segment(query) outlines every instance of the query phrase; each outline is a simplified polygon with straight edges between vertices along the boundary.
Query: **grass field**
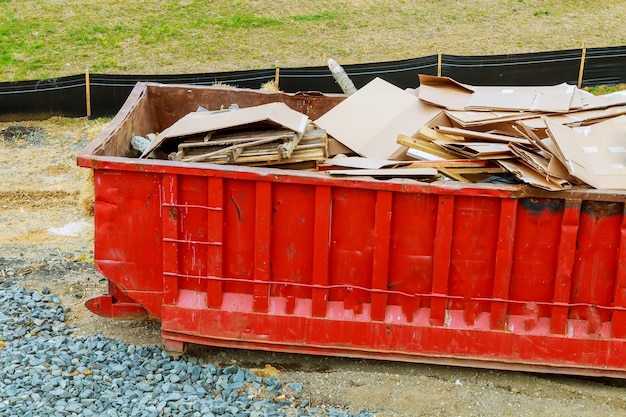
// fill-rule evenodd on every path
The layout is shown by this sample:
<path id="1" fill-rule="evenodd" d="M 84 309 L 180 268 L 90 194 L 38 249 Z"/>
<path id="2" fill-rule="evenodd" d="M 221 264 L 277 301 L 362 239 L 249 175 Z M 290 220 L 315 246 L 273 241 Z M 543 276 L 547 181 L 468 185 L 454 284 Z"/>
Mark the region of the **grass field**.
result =
<path id="1" fill-rule="evenodd" d="M 441 53 L 460 55 L 490 55 L 581 48 L 585 41 L 588 48 L 626 45 L 626 2 L 613 0 L 602 1 L 580 0 L 549 1 L 525 0 L 429 0 L 421 1 L 399 0 L 351 0 L 337 1 L 249 0 L 221 1 L 199 0 L 123 0 L 0 0 L 0 82 L 54 77 L 82 73 L 88 68 L 92 73 L 161 74 L 222 71 L 258 68 L 323 65 L 329 56 L 343 64 L 395 60 Z"/>

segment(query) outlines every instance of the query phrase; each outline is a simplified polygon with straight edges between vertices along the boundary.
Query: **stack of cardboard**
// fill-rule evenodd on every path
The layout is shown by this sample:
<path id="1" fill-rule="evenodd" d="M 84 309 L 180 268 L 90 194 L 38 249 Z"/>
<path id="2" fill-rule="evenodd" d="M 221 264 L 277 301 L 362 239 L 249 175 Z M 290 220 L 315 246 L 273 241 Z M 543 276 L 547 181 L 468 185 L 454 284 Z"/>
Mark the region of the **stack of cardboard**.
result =
<path id="1" fill-rule="evenodd" d="M 477 87 L 459 83 L 449 78 L 420 75 L 420 88 L 403 90 L 379 78 L 374 79 L 313 122 L 305 115 L 291 109 L 282 102 L 215 112 L 199 111 L 190 113 L 159 134 L 142 152 L 141 158 L 156 156 L 182 162 L 202 162 L 322 170 L 331 175 L 365 175 L 379 178 L 402 177 L 430 181 L 443 178 L 466 182 L 502 180 L 510 183 L 511 178 L 548 190 L 557 190 L 588 186 L 611 189 L 626 189 L 626 92 L 597 97 L 568 84 L 538 87 Z"/>
<path id="2" fill-rule="evenodd" d="M 157 151 L 171 160 L 186 162 L 207 162 L 221 164 L 244 164 L 253 166 L 295 164 L 323 161 L 327 155 L 327 140 L 326 133 L 312 124 L 306 116 L 291 109 L 283 103 L 270 103 L 262 105 L 240 109 L 236 106 L 229 110 L 213 112 L 201 111 L 189 113 L 159 134 L 142 153 L 141 158 L 148 157 Z"/>
<path id="3" fill-rule="evenodd" d="M 558 190 L 587 185 L 598 188 L 626 189 L 626 95 L 621 93 L 597 97 L 568 84 L 544 87 L 477 87 L 461 84 L 447 77 L 422 76 L 417 90 L 402 90 L 377 78 L 314 122 L 361 157 L 372 159 L 382 158 L 417 161 L 408 168 L 425 167 L 436 168 L 440 174 L 456 180 L 474 182 L 505 172 L 514 174 L 519 180 L 547 190 Z M 398 171 L 408 167 L 404 164 Z"/>

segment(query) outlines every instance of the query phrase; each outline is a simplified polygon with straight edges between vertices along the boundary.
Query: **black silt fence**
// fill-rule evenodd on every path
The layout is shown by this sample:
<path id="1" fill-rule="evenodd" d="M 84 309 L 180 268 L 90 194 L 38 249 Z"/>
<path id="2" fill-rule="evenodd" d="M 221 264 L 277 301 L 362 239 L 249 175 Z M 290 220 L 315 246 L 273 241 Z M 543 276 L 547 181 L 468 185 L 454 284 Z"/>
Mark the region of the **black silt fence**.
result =
<path id="1" fill-rule="evenodd" d="M 581 80 L 581 86 L 612 85 L 626 82 L 626 46 L 619 47 L 580 49 L 509 55 L 479 56 L 436 55 L 397 61 L 348 65 L 343 66 L 358 89 L 378 76 L 401 88 L 414 88 L 419 85 L 418 74 L 436 75 L 440 74 L 471 85 L 550 85 L 562 83 L 577 84 Z M 15 117 L 25 118 L 46 115 L 79 117 L 87 115 L 87 78 L 85 74 L 50 79 L 0 83 L 0 120 Z M 92 117 L 111 116 L 117 112 L 136 83 L 142 81 L 177 84 L 211 85 L 221 83 L 246 88 L 259 88 L 262 84 L 275 79 L 276 69 L 271 68 L 256 70 L 176 75 L 129 75 L 89 74 L 89 103 Z M 340 93 L 340 89 L 326 66 L 279 68 L 279 87 L 284 92 L 315 91 L 327 93 Z M 584 71 L 579 80 L 581 67 Z"/>

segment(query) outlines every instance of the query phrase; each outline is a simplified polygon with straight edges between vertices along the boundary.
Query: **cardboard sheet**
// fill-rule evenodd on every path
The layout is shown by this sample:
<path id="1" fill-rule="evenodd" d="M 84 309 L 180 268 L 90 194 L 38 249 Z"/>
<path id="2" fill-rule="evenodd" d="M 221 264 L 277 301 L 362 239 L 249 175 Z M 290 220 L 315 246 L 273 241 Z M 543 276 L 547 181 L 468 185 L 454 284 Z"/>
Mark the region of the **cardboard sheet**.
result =
<path id="1" fill-rule="evenodd" d="M 571 175 L 596 188 L 626 190 L 626 116 L 622 115 L 594 125 L 582 127 L 568 127 L 547 118 L 544 119 L 550 135 L 564 158 L 563 162 Z"/>
<path id="2" fill-rule="evenodd" d="M 395 169 L 391 169 L 359 169 L 337 170 L 332 170 L 326 171 L 328 174 L 336 176 L 362 176 L 385 177 L 435 177 L 439 174 L 436 168 L 399 168 Z"/>
<path id="3" fill-rule="evenodd" d="M 560 189 L 570 188 L 575 180 L 571 177 L 564 166 L 553 155 L 547 154 L 543 156 L 513 144 L 510 147 L 514 155 L 518 156 L 522 162 L 537 172 L 542 177 Z"/>
<path id="4" fill-rule="evenodd" d="M 325 164 L 341 167 L 360 169 L 379 169 L 385 167 L 410 164 L 412 161 L 407 161 L 387 160 L 370 158 L 356 157 L 337 156 L 333 158 L 325 160 Z"/>
<path id="5" fill-rule="evenodd" d="M 441 110 L 419 100 L 416 96 L 381 79 L 376 78 L 340 103 L 321 117 L 315 120 L 315 124 L 326 130 L 328 134 L 362 156 L 380 159 L 400 159 L 406 151 L 406 147 L 398 144 L 396 140 L 398 134 L 412 135 L 431 118 Z"/>
<path id="6" fill-rule="evenodd" d="M 491 141 L 505 143 L 513 142 L 514 143 L 528 144 L 529 140 L 502 134 L 498 134 L 486 132 L 482 132 L 474 130 L 470 130 L 445 126 L 436 126 L 435 129 L 444 134 L 458 136 L 471 139 L 479 139 L 485 141 Z"/>
<path id="7" fill-rule="evenodd" d="M 535 170 L 526 165 L 520 161 L 516 160 L 503 160 L 498 162 L 499 164 L 513 174 L 520 180 L 528 184 L 550 191 L 558 191 L 569 188 L 571 187 L 567 185 L 561 185 L 553 182 Z"/>
<path id="8" fill-rule="evenodd" d="M 508 146 L 508 144 L 483 142 L 467 142 L 463 141 L 455 142 L 446 142 L 437 141 L 434 142 L 445 148 L 470 158 L 487 159 L 498 159 L 502 158 L 504 159 L 512 157 L 511 151 Z"/>
<path id="9" fill-rule="evenodd" d="M 486 123 L 513 121 L 529 118 L 538 118 L 541 113 L 533 112 L 507 111 L 508 112 L 486 111 L 464 111 L 446 110 L 445 112 L 448 117 L 461 127 L 467 127 L 480 126 Z"/>
<path id="10" fill-rule="evenodd" d="M 451 110 L 465 111 L 474 109 L 511 111 L 556 112 L 565 112 L 582 105 L 576 86 L 565 84 L 561 84 L 553 86 L 521 87 L 505 86 L 473 86 L 459 83 L 447 77 L 436 77 L 424 75 L 419 75 L 420 84 L 419 98 L 424 101 Z"/>
<path id="11" fill-rule="evenodd" d="M 563 84 L 552 86 L 522 87 L 473 87 L 474 92 L 466 105 L 466 109 L 492 109 L 551 112 L 565 112 L 569 111 L 573 108 L 572 104 L 576 87 L 572 85 Z"/>
<path id="12" fill-rule="evenodd" d="M 287 128 L 295 132 L 301 137 L 309 120 L 307 116 L 289 108 L 286 104 L 277 102 L 257 106 L 222 112 L 194 112 L 187 114 L 157 136 L 146 150 L 140 156 L 145 159 L 152 151 L 165 143 L 169 139 L 182 137 L 217 131 L 229 128 L 254 124 L 263 122 Z"/>
<path id="13" fill-rule="evenodd" d="M 439 77 L 420 74 L 419 77 L 420 85 L 418 95 L 421 100 L 446 109 L 464 111 L 468 101 L 473 91 L 472 89 L 459 83 L 448 77 Z"/>
<path id="14" fill-rule="evenodd" d="M 616 116 L 626 114 L 626 106 L 622 105 L 599 109 L 595 109 L 578 111 L 547 116 L 552 120 L 561 124 L 573 126 L 590 124 Z M 519 123 L 533 129 L 545 129 L 546 126 L 541 116 L 537 116 L 537 117 L 520 120 Z"/>

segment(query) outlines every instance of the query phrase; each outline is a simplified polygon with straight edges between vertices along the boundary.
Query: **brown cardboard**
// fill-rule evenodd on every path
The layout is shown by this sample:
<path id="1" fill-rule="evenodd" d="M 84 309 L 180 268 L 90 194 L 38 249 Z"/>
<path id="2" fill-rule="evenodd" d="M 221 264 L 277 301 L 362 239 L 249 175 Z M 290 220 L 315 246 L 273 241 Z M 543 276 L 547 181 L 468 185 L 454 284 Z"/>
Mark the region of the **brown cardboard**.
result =
<path id="1" fill-rule="evenodd" d="M 526 165 L 520 161 L 516 160 L 502 160 L 497 162 L 503 167 L 513 174 L 519 179 L 524 182 L 549 191 L 559 191 L 570 187 L 557 184 L 548 179 L 535 170 Z"/>
<path id="2" fill-rule="evenodd" d="M 600 109 L 594 109 L 578 111 L 549 116 L 552 120 L 561 124 L 572 126 L 577 126 L 597 123 L 598 122 L 619 115 L 626 114 L 626 106 L 621 105 Z M 520 120 L 520 123 L 532 129 L 545 129 L 546 126 L 541 116 L 537 116 L 537 117 Z"/>
<path id="3" fill-rule="evenodd" d="M 525 148 L 514 144 L 513 143 L 510 147 L 513 153 L 520 158 L 521 161 L 534 170 L 544 178 L 552 183 L 561 189 L 570 188 L 574 180 L 569 174 L 565 168 L 553 155 L 544 153 L 544 155 L 540 155 Z"/>
<path id="4" fill-rule="evenodd" d="M 366 158 L 355 156 L 350 157 L 341 155 L 325 161 L 325 164 L 330 165 L 347 168 L 364 169 L 379 169 L 384 167 L 388 167 L 400 165 L 406 165 L 411 163 L 411 161 L 384 160 L 371 158 Z"/>
<path id="5" fill-rule="evenodd" d="M 424 101 L 451 110 L 463 111 L 476 109 L 481 110 L 497 110 L 508 111 L 512 110 L 542 112 L 564 112 L 580 106 L 582 103 L 579 96 L 575 94 L 577 90 L 575 86 L 562 84 L 552 86 L 522 87 L 496 86 L 479 87 L 459 83 L 447 77 L 438 77 L 419 75 L 420 84 L 419 91 L 419 98 Z"/>
<path id="6" fill-rule="evenodd" d="M 484 142 L 468 142 L 464 141 L 454 142 L 448 142 L 437 141 L 434 142 L 445 148 L 469 158 L 488 159 L 504 159 L 513 157 L 507 144 Z"/>
<path id="7" fill-rule="evenodd" d="M 326 171 L 328 174 L 336 176 L 362 176 L 385 177 L 434 177 L 438 175 L 437 169 L 433 168 L 391 168 L 389 169 L 358 169 L 336 170 L 332 170 Z"/>
<path id="8" fill-rule="evenodd" d="M 516 137 L 505 135 L 501 133 L 499 134 L 459 128 L 444 126 L 436 126 L 435 129 L 441 133 L 448 135 L 460 136 L 467 139 L 479 139 L 485 141 L 490 141 L 507 143 L 511 142 L 516 143 L 526 144 L 530 143 L 527 139 L 523 139 Z"/>
<path id="9" fill-rule="evenodd" d="M 338 155 L 354 155 L 357 153 L 352 150 L 339 141 L 334 138 L 330 136 L 327 139 L 328 157 L 332 157 Z"/>
<path id="10" fill-rule="evenodd" d="M 217 131 L 238 126 L 251 125 L 258 123 L 266 123 L 287 128 L 301 136 L 305 130 L 308 122 L 308 116 L 291 109 L 284 103 L 275 102 L 241 109 L 219 112 L 195 112 L 189 113 L 159 134 L 140 157 L 145 158 L 154 150 L 170 139 Z"/>
<path id="11" fill-rule="evenodd" d="M 491 109 L 551 112 L 565 112 L 572 109 L 572 103 L 576 86 L 565 84 L 550 86 L 524 87 L 473 87 L 474 92 L 466 105 L 466 109 Z"/>
<path id="12" fill-rule="evenodd" d="M 381 159 L 400 159 L 406 151 L 405 147 L 396 143 L 397 134 L 413 135 L 429 120 L 441 110 L 421 101 L 413 94 L 397 87 L 379 78 L 376 78 L 340 103 L 314 122 L 324 129 L 333 137 L 362 156 Z"/>
<path id="13" fill-rule="evenodd" d="M 420 85 L 418 95 L 421 100 L 446 109 L 453 110 L 465 110 L 465 107 L 473 91 L 472 89 L 459 83 L 448 77 L 439 77 L 419 74 Z"/>
<path id="14" fill-rule="evenodd" d="M 419 131 L 419 136 L 429 140 L 456 140 L 479 139 L 482 141 L 493 141 L 506 143 L 513 142 L 527 144 L 528 140 L 519 130 L 513 127 L 514 123 L 512 121 L 504 122 L 500 120 L 487 121 L 470 128 L 458 127 L 456 121 L 450 118 L 447 111 L 443 111 L 429 121 L 424 128 L 425 132 Z M 426 130 L 431 128 L 435 133 Z"/>
<path id="15" fill-rule="evenodd" d="M 622 105 L 626 104 L 626 93 L 623 91 L 619 91 L 607 94 L 600 95 L 596 96 L 583 90 L 580 91 L 582 97 L 581 98 L 583 105 L 583 109 L 599 109 L 612 106 Z"/>
<path id="16" fill-rule="evenodd" d="M 571 128 L 546 118 L 545 122 L 549 133 L 562 155 L 564 163 L 571 175 L 596 188 L 626 190 L 626 116 L 623 115 L 589 126 Z"/>
<path id="17" fill-rule="evenodd" d="M 411 137 L 402 135 L 398 135 L 398 142 L 408 147 L 407 156 L 414 159 L 425 160 L 456 159 L 462 158 L 465 156 L 441 147 L 441 143 L 449 143 L 456 142 L 453 140 L 442 140 L 438 139 L 434 140 L 426 139 L 422 139 L 421 134 L 417 136 Z M 439 144 L 435 143 L 439 140 Z"/>
<path id="18" fill-rule="evenodd" d="M 529 118 L 538 118 L 541 113 L 533 112 L 507 111 L 508 112 L 486 111 L 466 111 L 446 110 L 445 113 L 449 118 L 461 127 L 467 128 L 476 126 L 480 126 L 486 123 L 513 121 Z"/>

